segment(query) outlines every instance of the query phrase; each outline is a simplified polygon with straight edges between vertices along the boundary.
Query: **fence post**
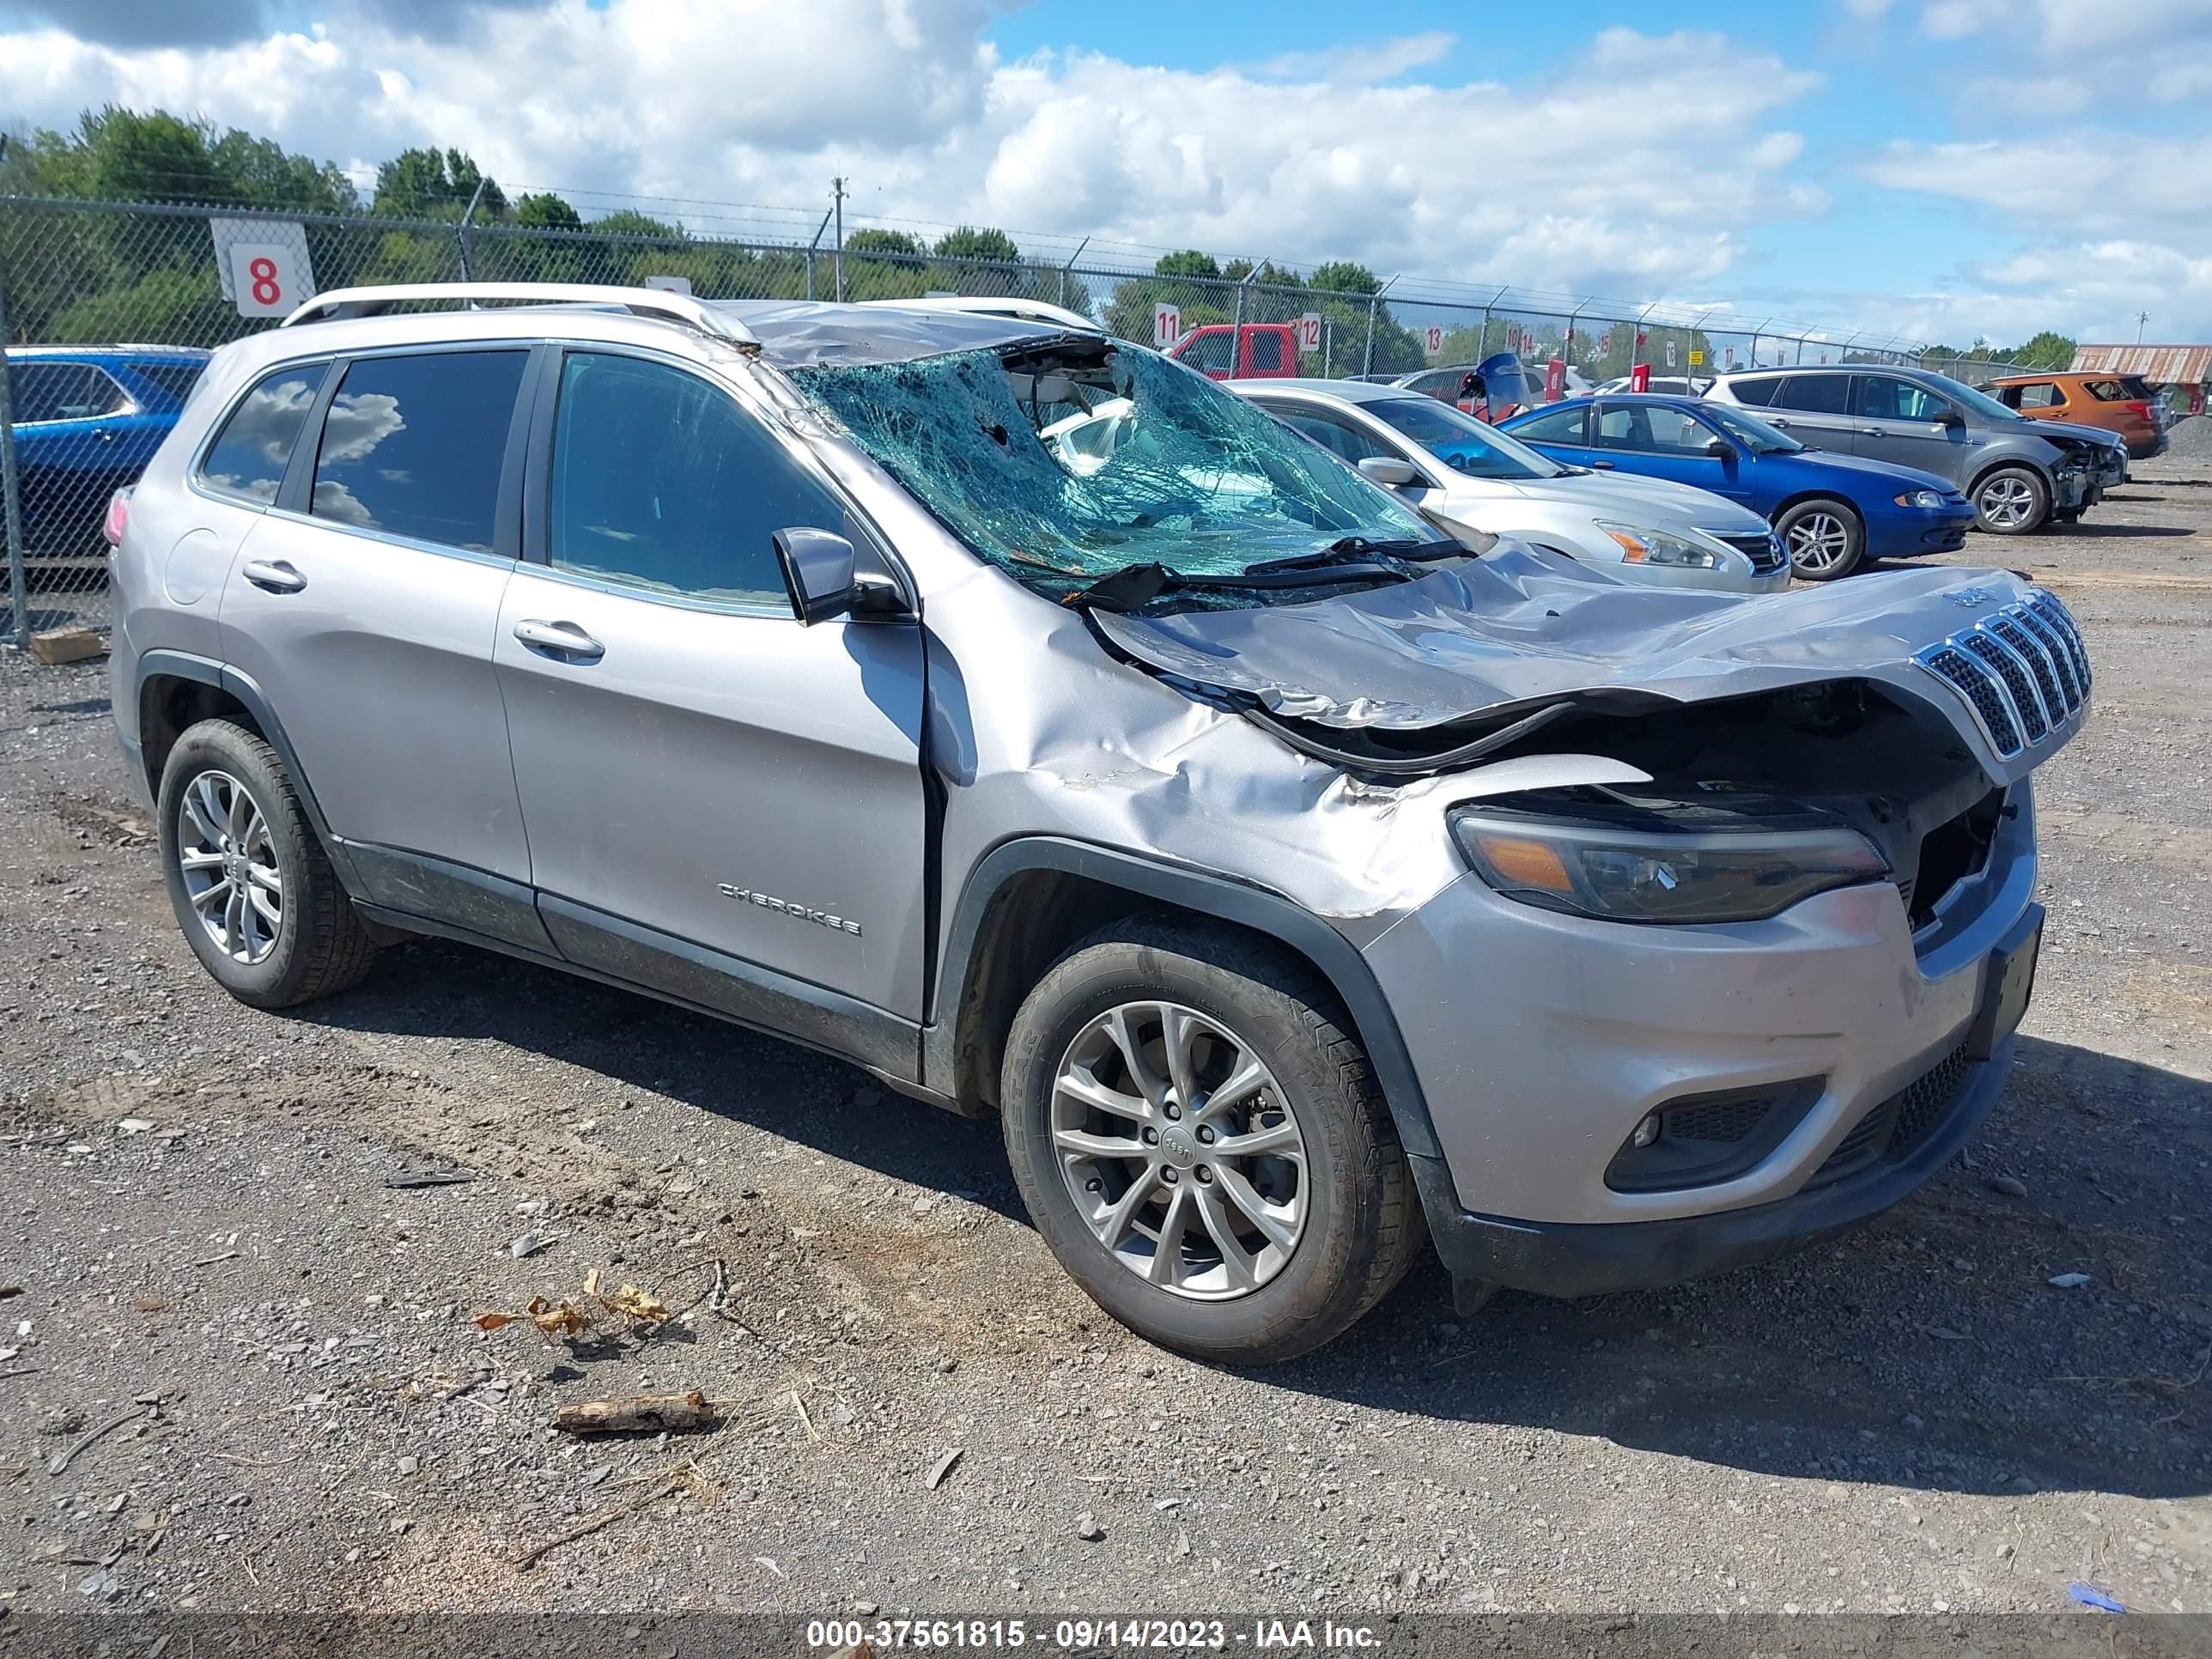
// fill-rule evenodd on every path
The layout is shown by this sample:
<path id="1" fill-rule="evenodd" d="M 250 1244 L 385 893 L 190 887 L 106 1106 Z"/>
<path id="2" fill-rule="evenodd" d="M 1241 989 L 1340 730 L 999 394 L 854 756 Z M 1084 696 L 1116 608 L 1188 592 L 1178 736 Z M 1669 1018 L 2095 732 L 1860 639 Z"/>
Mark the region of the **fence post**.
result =
<path id="1" fill-rule="evenodd" d="M 460 279 L 465 283 L 473 281 L 471 269 L 469 233 L 471 220 L 489 179 L 481 178 L 469 201 L 456 230 Z"/>
<path id="2" fill-rule="evenodd" d="M 29 608 L 13 417 L 12 391 L 4 349 L 13 336 L 8 312 L 4 267 L 0 267 L 0 517 L 3 517 L 13 637 L 17 648 L 27 649 L 29 642 Z"/>

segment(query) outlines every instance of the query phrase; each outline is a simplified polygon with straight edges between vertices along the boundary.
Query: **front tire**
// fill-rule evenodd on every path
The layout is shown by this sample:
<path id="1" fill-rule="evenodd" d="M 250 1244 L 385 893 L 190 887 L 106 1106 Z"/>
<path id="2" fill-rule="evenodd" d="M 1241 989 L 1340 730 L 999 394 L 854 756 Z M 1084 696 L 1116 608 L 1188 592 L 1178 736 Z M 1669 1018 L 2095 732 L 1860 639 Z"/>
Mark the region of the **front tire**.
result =
<path id="1" fill-rule="evenodd" d="M 2048 485 L 2040 475 L 2030 468 L 2017 466 L 1998 467 L 1975 483 L 1972 495 L 1979 527 L 1992 533 L 2007 535 L 2025 534 L 2042 527 L 2050 516 L 2051 499 Z"/>
<path id="2" fill-rule="evenodd" d="M 264 1010 L 287 1007 L 349 988 L 366 975 L 377 949 L 337 878 L 276 751 L 254 732 L 229 720 L 196 723 L 180 736 L 165 763 L 158 798 L 160 846 L 173 908 L 190 945 L 211 976 L 240 1000 Z"/>
<path id="3" fill-rule="evenodd" d="M 1865 544 L 1864 527 L 1856 510 L 1844 501 L 1828 498 L 1817 498 L 1793 505 L 1776 520 L 1776 531 L 1790 557 L 1793 574 L 1800 579 L 1814 581 L 1832 580 L 1850 574 L 1863 561 Z"/>
<path id="4" fill-rule="evenodd" d="M 1165 920 L 1119 923 L 1079 945 L 1045 975 L 1014 1018 L 1001 1074 L 1004 1127 L 1012 1168 L 1034 1221 L 1060 1263 L 1103 1310 L 1146 1339 L 1205 1360 L 1248 1364 L 1285 1360 L 1323 1345 L 1357 1322 L 1401 1279 L 1420 1243 L 1417 1200 L 1389 1115 L 1364 1055 L 1312 974 L 1261 943 L 1227 931 Z"/>

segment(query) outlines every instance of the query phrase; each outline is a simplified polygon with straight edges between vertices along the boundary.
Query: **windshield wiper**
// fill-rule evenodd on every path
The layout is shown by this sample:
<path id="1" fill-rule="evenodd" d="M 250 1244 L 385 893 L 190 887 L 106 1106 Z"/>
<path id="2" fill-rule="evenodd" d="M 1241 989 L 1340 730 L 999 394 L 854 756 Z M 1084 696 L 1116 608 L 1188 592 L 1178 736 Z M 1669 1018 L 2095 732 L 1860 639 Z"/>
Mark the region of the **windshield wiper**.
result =
<path id="1" fill-rule="evenodd" d="M 1364 551 L 1349 549 L 1341 556 L 1328 552 L 1255 565 L 1240 573 L 1185 573 L 1156 562 L 1123 566 L 1066 595 L 1060 603 L 1073 608 L 1096 608 L 1122 613 L 1136 611 L 1164 594 L 1191 591 L 1279 590 L 1373 581 L 1408 581 L 1419 579 L 1402 560 L 1379 560 Z M 1464 553 L 1456 543 L 1406 543 L 1407 546 L 1446 548 Z M 1393 544 L 1371 544 L 1379 551 Z"/>
<path id="2" fill-rule="evenodd" d="M 1377 541 L 1356 534 L 1346 536 L 1314 552 L 1261 562 L 1247 567 L 1247 574 L 1256 574 L 1329 568 L 1351 561 L 1372 562 L 1377 555 L 1414 562 L 1428 562 L 1462 554 L 1467 550 L 1454 540 L 1401 538 Z"/>

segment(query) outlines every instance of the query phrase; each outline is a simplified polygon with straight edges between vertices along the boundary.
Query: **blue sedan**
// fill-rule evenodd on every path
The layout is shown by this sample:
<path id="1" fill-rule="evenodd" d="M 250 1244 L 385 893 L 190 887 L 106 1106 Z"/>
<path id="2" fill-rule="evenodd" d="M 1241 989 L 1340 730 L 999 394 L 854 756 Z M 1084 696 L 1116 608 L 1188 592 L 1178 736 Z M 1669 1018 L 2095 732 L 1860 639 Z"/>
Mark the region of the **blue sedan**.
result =
<path id="1" fill-rule="evenodd" d="M 42 556 L 82 556 L 102 553 L 100 526 L 114 489 L 133 483 L 168 434 L 211 355 L 205 349 L 159 346 L 8 347 L 7 351 L 23 531 L 31 551 Z"/>
<path id="2" fill-rule="evenodd" d="M 1845 575 L 1869 558 L 1905 557 L 1958 550 L 1976 518 L 1973 506 L 1952 484 L 1930 474 L 1895 465 L 1808 447 L 1741 409 L 1691 397 L 1625 394 L 1571 399 L 1532 410 L 1503 423 L 1503 428 L 1562 463 L 1689 483 L 1746 505 L 1772 522 L 1799 577 L 1820 581 Z"/>

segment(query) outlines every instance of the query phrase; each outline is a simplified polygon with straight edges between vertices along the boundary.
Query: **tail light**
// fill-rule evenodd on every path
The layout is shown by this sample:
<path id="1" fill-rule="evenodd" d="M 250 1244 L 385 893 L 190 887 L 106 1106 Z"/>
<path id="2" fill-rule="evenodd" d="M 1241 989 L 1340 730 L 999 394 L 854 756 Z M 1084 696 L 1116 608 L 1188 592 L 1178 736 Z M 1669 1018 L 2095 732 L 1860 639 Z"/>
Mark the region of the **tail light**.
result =
<path id="1" fill-rule="evenodd" d="M 2140 418 L 2147 421 L 2150 419 L 2152 414 L 2150 404 L 2147 401 L 2127 401 L 2123 406 Z"/>
<path id="2" fill-rule="evenodd" d="M 119 547 L 127 526 L 129 513 L 130 492 L 128 489 L 118 489 L 111 498 L 103 522 L 102 532 L 105 539 L 111 547 Z"/>

